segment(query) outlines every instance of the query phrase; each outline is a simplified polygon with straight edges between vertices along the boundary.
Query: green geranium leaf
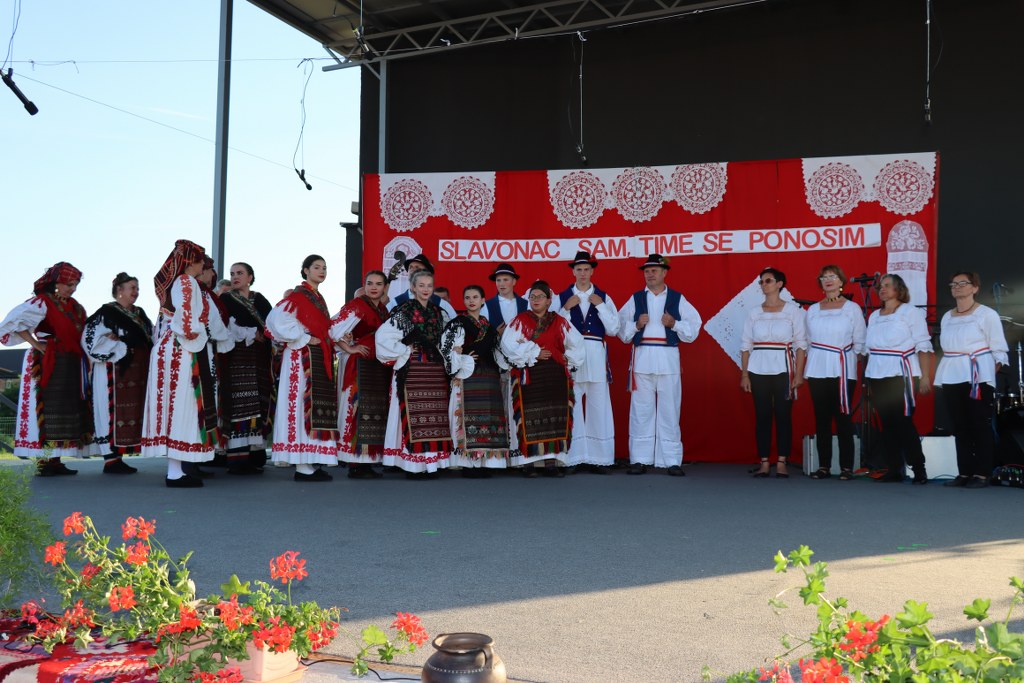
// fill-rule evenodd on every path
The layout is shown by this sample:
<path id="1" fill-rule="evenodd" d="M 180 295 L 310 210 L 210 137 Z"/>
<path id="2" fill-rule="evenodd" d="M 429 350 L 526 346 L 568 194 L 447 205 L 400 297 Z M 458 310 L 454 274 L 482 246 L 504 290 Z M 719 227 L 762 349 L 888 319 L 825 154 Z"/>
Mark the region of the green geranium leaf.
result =
<path id="1" fill-rule="evenodd" d="M 810 559 L 814 553 L 807 545 L 801 545 L 799 548 L 789 553 L 789 559 L 797 566 L 810 566 Z"/>
<path id="2" fill-rule="evenodd" d="M 786 572 L 789 564 L 789 560 L 785 557 L 781 551 L 777 551 L 777 552 L 773 559 L 774 559 L 775 565 L 774 569 L 775 573 L 782 573 Z"/>
<path id="3" fill-rule="evenodd" d="M 236 594 L 240 596 L 249 594 L 250 592 L 249 588 L 250 582 L 241 583 L 236 574 L 232 574 L 228 582 L 221 585 L 222 594 L 230 598 L 231 595 Z"/>
<path id="4" fill-rule="evenodd" d="M 934 617 L 934 614 L 927 611 L 927 603 L 919 603 L 913 600 L 908 600 L 904 605 L 904 612 L 896 614 L 896 619 L 902 628 L 910 628 L 924 625 Z"/>
<path id="5" fill-rule="evenodd" d="M 972 603 L 964 608 L 963 612 L 969 619 L 973 619 L 979 621 L 983 621 L 988 618 L 988 611 L 991 605 L 991 600 L 975 599 Z"/>
<path id="6" fill-rule="evenodd" d="M 786 609 L 788 606 L 781 600 L 777 598 L 771 598 L 768 602 L 771 607 L 778 609 Z"/>
<path id="7" fill-rule="evenodd" d="M 388 642 L 386 634 L 382 629 L 374 625 L 370 625 L 361 632 L 361 636 L 365 644 L 369 647 L 386 644 Z"/>
<path id="8" fill-rule="evenodd" d="M 1010 585 L 1019 591 L 1024 592 L 1024 580 L 1018 577 L 1014 576 L 1010 578 Z"/>

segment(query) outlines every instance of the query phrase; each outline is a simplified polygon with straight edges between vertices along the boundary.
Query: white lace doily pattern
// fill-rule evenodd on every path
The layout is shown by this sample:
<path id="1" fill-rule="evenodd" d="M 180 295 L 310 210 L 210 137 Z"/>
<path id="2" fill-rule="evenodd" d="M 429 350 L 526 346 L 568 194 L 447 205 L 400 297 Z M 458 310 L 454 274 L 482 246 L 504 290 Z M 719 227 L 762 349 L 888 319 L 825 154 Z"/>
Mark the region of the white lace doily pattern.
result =
<path id="1" fill-rule="evenodd" d="M 649 167 L 633 167 L 624 169 L 618 176 L 613 184 L 611 194 L 616 208 L 622 217 L 631 222 L 638 223 L 648 221 L 658 214 L 662 206 L 667 185 L 661 173 L 656 169 Z"/>
<path id="2" fill-rule="evenodd" d="M 671 187 L 678 205 L 690 214 L 704 214 L 718 206 L 724 197 L 727 185 L 727 173 L 726 164 L 706 163 L 704 164 L 693 164 L 677 166 L 672 174 Z"/>
<path id="3" fill-rule="evenodd" d="M 886 242 L 887 252 L 927 252 L 929 244 L 921 224 L 910 220 L 903 220 L 896 224 L 890 232 Z"/>
<path id="4" fill-rule="evenodd" d="M 805 183 L 805 191 L 808 204 L 814 213 L 824 218 L 837 218 L 850 213 L 860 202 L 864 193 L 865 185 L 860 173 L 852 166 L 841 162 L 831 162 L 817 169 Z"/>
<path id="5" fill-rule="evenodd" d="M 471 176 L 460 176 L 451 182 L 444 191 L 441 202 L 445 215 L 456 225 L 469 229 L 473 229 L 482 225 L 490 218 L 494 209 L 494 191 L 484 182 L 478 178 Z"/>
<path id="6" fill-rule="evenodd" d="M 762 304 L 764 296 L 758 284 L 758 277 L 738 291 L 730 301 L 705 323 L 704 329 L 719 345 L 726 354 L 736 363 L 737 367 L 741 367 L 741 355 L 742 331 L 750 310 Z M 780 297 L 786 301 L 792 300 L 792 295 L 787 287 L 780 292 Z"/>
<path id="7" fill-rule="evenodd" d="M 433 202 L 432 194 L 426 184 L 411 178 L 406 178 L 397 181 L 383 194 L 381 202 L 381 214 L 386 224 L 393 229 L 399 232 L 410 231 L 420 227 L 430 215 Z"/>
<path id="8" fill-rule="evenodd" d="M 921 164 L 912 160 L 896 160 L 885 165 L 877 174 L 873 187 L 875 195 L 882 206 L 889 211 L 898 215 L 912 215 L 922 210 L 931 198 L 934 190 L 934 181 L 931 173 Z"/>
<path id="9" fill-rule="evenodd" d="M 596 222 L 604 212 L 606 199 L 608 194 L 604 184 L 597 176 L 588 171 L 574 171 L 566 175 L 551 188 L 549 197 L 555 214 L 559 221 L 570 228 L 577 229 L 588 227 Z"/>

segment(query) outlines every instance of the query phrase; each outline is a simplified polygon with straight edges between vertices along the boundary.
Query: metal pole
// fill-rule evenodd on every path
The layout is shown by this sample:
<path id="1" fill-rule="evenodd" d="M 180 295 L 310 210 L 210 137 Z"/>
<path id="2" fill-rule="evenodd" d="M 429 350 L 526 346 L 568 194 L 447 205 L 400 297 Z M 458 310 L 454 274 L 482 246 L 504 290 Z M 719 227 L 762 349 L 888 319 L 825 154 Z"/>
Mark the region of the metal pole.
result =
<path id="1" fill-rule="evenodd" d="M 379 104 L 378 127 L 378 173 L 382 174 L 386 172 L 386 151 L 387 101 L 387 92 L 388 86 L 387 79 L 388 65 L 387 61 L 380 61 L 379 86 Z"/>
<path id="2" fill-rule="evenodd" d="M 215 155 L 214 204 L 211 254 L 220 277 L 224 277 L 224 258 L 227 184 L 228 140 L 230 94 L 231 48 L 233 12 L 233 0 L 221 0 L 219 61 L 218 74 L 217 112 Z"/>

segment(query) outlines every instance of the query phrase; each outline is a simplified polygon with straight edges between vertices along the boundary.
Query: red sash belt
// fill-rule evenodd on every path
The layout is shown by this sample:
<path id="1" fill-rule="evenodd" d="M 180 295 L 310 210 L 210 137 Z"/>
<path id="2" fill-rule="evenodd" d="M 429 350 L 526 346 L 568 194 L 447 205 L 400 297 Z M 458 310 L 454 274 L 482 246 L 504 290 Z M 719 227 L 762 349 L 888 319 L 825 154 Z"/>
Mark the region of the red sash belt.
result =
<path id="1" fill-rule="evenodd" d="M 914 391 L 912 366 L 909 359 L 916 353 L 915 349 L 903 350 L 877 349 L 872 348 L 869 351 L 870 355 L 885 357 L 895 357 L 901 359 L 901 370 L 904 381 L 904 392 L 905 416 L 910 416 L 913 408 L 916 406 Z"/>
<path id="2" fill-rule="evenodd" d="M 991 350 L 988 346 L 972 352 L 962 352 L 944 351 L 945 357 L 968 357 L 970 362 L 971 378 L 971 386 L 970 397 L 975 400 L 981 400 L 980 379 L 980 367 L 978 361 L 978 357 L 986 355 L 991 355 Z"/>
<path id="3" fill-rule="evenodd" d="M 840 370 L 839 393 L 839 402 L 842 414 L 850 414 L 850 409 L 847 376 L 847 353 L 853 349 L 853 344 L 851 343 L 844 347 L 839 347 L 817 342 L 810 342 L 811 348 L 817 349 L 834 353 L 839 354 Z"/>

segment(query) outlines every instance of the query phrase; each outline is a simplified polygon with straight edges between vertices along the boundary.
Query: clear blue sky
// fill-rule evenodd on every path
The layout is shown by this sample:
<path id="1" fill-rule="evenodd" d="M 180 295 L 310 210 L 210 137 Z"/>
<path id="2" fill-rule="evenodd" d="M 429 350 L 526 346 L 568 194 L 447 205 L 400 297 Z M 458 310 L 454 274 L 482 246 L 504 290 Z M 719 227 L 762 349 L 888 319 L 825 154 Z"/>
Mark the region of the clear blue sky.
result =
<path id="1" fill-rule="evenodd" d="M 7 67 L 14 69 L 14 80 L 41 111 L 30 117 L 9 89 L 0 86 L 0 242 L 3 258 L 0 292 L 0 317 L 31 295 L 31 284 L 51 263 L 68 260 L 85 273 L 76 297 L 90 313 L 110 298 L 110 281 L 119 270 L 138 276 L 143 290 L 139 303 L 155 318 L 152 278 L 178 238 L 187 238 L 211 248 L 219 15 L 219 0 L 185 0 L 161 5 L 122 0 L 22 0 L 20 20 Z M 275 304 L 285 289 L 298 283 L 301 260 L 309 253 L 320 253 L 328 260 L 328 278 L 322 290 L 333 311 L 344 303 L 344 233 L 337 223 L 354 220 L 349 210 L 358 188 L 358 69 L 322 73 L 325 53 L 319 44 L 243 0 L 235 1 L 225 262 L 241 260 L 254 265 L 257 289 Z M 307 192 L 290 167 L 302 123 L 300 103 L 309 66 L 299 66 L 303 57 L 316 58 L 306 94 L 305 161 L 297 157 L 314 189 Z M 16 7 L 15 0 L 0 0 L 0 59 L 6 54 Z M 180 132 L 62 92 L 56 87 L 186 132 Z"/>

